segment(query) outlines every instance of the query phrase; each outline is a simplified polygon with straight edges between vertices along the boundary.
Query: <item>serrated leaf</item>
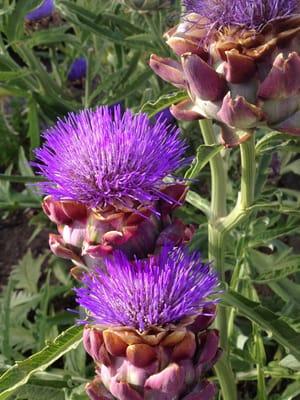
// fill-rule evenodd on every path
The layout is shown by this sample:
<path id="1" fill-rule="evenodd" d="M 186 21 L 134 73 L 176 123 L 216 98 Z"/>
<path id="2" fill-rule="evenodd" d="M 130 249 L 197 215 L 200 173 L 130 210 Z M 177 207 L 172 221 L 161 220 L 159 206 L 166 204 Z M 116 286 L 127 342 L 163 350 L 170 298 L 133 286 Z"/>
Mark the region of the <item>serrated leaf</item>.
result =
<path id="1" fill-rule="evenodd" d="M 272 241 L 273 240 L 278 238 L 284 235 L 288 235 L 297 231 L 299 231 L 299 224 L 296 220 L 293 223 L 288 225 L 266 230 L 261 232 L 255 232 L 255 237 L 249 242 L 249 246 L 252 247 L 256 247 L 260 245 L 265 245 Z"/>
<path id="2" fill-rule="evenodd" d="M 65 370 L 69 372 L 72 375 L 83 377 L 85 376 L 86 354 L 85 350 L 82 344 L 80 344 L 76 349 L 66 354 L 65 359 Z"/>
<path id="3" fill-rule="evenodd" d="M 226 304 L 237 309 L 240 313 L 259 325 L 259 327 L 267 332 L 280 344 L 286 348 L 296 357 L 300 360 L 300 333 L 296 331 L 278 315 L 274 313 L 270 310 L 256 302 L 252 301 L 232 290 L 229 290 L 222 295 L 223 299 Z"/>
<path id="4" fill-rule="evenodd" d="M 28 249 L 24 256 L 14 268 L 12 275 L 13 279 L 16 281 L 15 288 L 22 289 L 26 291 L 31 294 L 38 294 L 38 283 L 41 273 L 41 267 L 47 255 L 47 254 L 40 255 L 35 258 L 32 256 L 31 249 Z"/>
<path id="5" fill-rule="evenodd" d="M 279 254 L 275 253 L 275 254 L 268 255 L 252 249 L 249 249 L 249 253 L 250 255 L 249 259 L 250 263 L 254 265 L 255 269 L 257 269 L 259 273 L 254 280 L 257 283 L 267 283 L 271 281 L 280 280 L 296 272 L 300 271 L 300 256 L 293 254 L 285 254 L 287 253 Z"/>
<path id="6" fill-rule="evenodd" d="M 216 144 L 214 145 L 200 145 L 197 150 L 196 156 L 191 166 L 188 170 L 185 175 L 185 178 L 188 179 L 192 180 L 196 178 L 204 167 L 205 167 L 210 160 L 224 148 L 223 145 L 220 145 Z"/>
<path id="7" fill-rule="evenodd" d="M 16 390 L 21 386 L 27 383 L 29 379 L 34 373 L 43 371 L 61 357 L 69 351 L 76 348 L 82 340 L 82 327 L 73 326 L 62 333 L 50 344 L 45 347 L 44 349 L 23 361 L 18 362 L 12 367 L 7 370 L 0 378 L 0 400 L 5 400 Z"/>
<path id="8" fill-rule="evenodd" d="M 188 97 L 186 92 L 182 91 L 177 91 L 179 92 L 172 92 L 174 93 L 164 95 L 160 97 L 155 101 L 150 101 L 146 103 L 142 106 L 141 111 L 146 113 L 151 117 L 155 116 L 157 113 L 172 105 L 173 104 L 177 103 L 187 98 Z"/>
<path id="9" fill-rule="evenodd" d="M 276 143 L 282 143 L 282 141 L 286 141 L 288 139 L 287 138 L 286 134 L 281 133 L 277 131 L 273 131 L 266 134 L 264 134 L 263 138 L 257 142 L 256 147 L 256 151 L 257 155 L 274 150 L 274 146 L 276 146 Z M 273 143 L 273 146 L 270 144 Z"/>
<path id="10" fill-rule="evenodd" d="M 47 385 L 40 385 L 28 384 L 16 391 L 13 396 L 10 396 L 8 400 L 39 400 L 43 399 L 48 400 L 65 400 L 65 395 L 63 389 L 58 389 L 51 387 L 47 387 Z"/>

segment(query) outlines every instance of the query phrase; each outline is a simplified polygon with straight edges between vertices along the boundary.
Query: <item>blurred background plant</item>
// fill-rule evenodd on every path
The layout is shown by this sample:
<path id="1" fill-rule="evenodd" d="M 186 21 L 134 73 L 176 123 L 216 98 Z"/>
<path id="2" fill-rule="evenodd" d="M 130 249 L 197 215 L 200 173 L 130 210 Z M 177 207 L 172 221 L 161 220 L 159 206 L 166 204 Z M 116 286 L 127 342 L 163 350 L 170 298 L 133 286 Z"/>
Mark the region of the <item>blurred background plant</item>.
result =
<path id="1" fill-rule="evenodd" d="M 171 56 L 162 34 L 178 21 L 181 11 L 180 1 L 138 0 L 113 1 L 109 0 L 56 0 L 53 8 L 46 3 L 49 13 L 38 18 L 29 13 L 41 4 L 40 0 L 1 0 L 0 12 L 0 238 L 1 255 L 0 266 L 0 371 L 5 373 L 18 359 L 19 365 L 0 378 L 0 399 L 23 400 L 47 399 L 60 400 L 87 400 L 84 389 L 93 372 L 91 361 L 87 360 L 81 344 L 81 328 L 72 326 L 77 316 L 67 310 L 75 308 L 72 278 L 68 274 L 66 263 L 50 254 L 47 236 L 53 228 L 41 211 L 41 197 L 31 184 L 37 181 L 30 164 L 34 149 L 42 143 L 41 132 L 68 112 L 98 105 L 119 103 L 136 111 L 143 110 L 153 117 L 174 103 L 186 99 L 186 94 L 163 82 L 148 67 L 150 53 L 156 53 L 166 57 Z M 256 154 L 259 165 L 256 183 L 257 193 L 263 191 L 253 207 L 251 222 L 242 223 L 231 234 L 226 262 L 228 277 L 233 272 L 227 301 L 235 307 L 230 309 L 231 357 L 239 388 L 239 399 L 297 399 L 300 394 L 300 256 L 299 225 L 300 185 L 299 140 L 275 132 L 267 133 L 260 131 Z M 229 206 L 233 206 L 239 189 L 240 161 L 237 149 L 225 150 L 219 146 L 202 146 L 197 123 L 180 121 L 180 127 L 190 146 L 190 155 L 198 155 L 187 175 L 192 178 L 186 204 L 178 212 L 185 221 L 198 227 L 192 246 L 207 256 L 207 221 L 210 181 L 208 162 L 217 152 L 221 152 L 230 175 Z M 37 352 L 31 359 L 26 358 Z"/>

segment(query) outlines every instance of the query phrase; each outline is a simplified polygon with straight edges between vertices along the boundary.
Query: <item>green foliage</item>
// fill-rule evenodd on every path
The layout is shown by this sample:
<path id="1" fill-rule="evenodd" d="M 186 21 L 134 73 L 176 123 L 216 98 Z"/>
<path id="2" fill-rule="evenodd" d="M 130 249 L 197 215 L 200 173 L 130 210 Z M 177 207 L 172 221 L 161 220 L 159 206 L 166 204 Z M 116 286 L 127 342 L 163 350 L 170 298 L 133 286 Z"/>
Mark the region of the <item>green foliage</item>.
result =
<path id="1" fill-rule="evenodd" d="M 15 391 L 19 387 L 27 382 L 31 375 L 44 370 L 66 353 L 77 347 L 82 340 L 82 327 L 74 326 L 63 332 L 50 344 L 45 347 L 44 349 L 23 361 L 17 363 L 3 374 L 0 379 L 0 387 L 1 391 L 0 398 L 2 400 L 7 399 L 9 395 Z"/>

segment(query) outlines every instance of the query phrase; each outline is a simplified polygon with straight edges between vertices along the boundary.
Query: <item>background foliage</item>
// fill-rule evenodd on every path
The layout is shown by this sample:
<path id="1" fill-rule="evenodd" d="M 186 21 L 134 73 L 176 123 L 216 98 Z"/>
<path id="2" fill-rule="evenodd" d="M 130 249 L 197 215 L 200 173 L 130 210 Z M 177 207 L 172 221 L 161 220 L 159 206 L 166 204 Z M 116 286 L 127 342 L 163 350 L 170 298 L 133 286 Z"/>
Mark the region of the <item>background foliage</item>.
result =
<path id="1" fill-rule="evenodd" d="M 77 316 L 68 309 L 76 309 L 72 289 L 74 282 L 68 273 L 68 264 L 52 256 L 48 250 L 47 233 L 53 228 L 40 210 L 41 197 L 30 183 L 37 181 L 30 166 L 34 148 L 42 143 L 41 131 L 52 124 L 58 117 L 81 108 L 120 102 L 136 111 L 141 109 L 151 116 L 185 96 L 156 77 L 147 65 L 152 51 L 168 57 L 169 53 L 161 35 L 178 20 L 180 13 L 179 0 L 165 10 L 140 13 L 117 1 L 105 0 L 56 0 L 56 6 L 61 19 L 60 25 L 30 31 L 25 27 L 24 18 L 27 12 L 39 4 L 40 0 L 2 0 L 0 11 L 0 200 L 1 217 L 0 226 L 1 261 L 0 326 L 0 399 L 21 400 L 49 399 L 58 400 L 82 400 L 87 398 L 84 392 L 84 384 L 91 378 L 93 368 L 80 343 L 81 328 L 72 327 Z M 299 141 L 277 133 L 259 132 L 256 154 L 259 167 L 256 182 L 257 194 L 263 189 L 249 213 L 249 218 L 238 225 L 227 240 L 227 268 L 229 284 L 223 300 L 230 307 L 230 352 L 238 383 L 240 399 L 275 400 L 287 400 L 300 398 L 300 242 L 298 238 L 300 229 Z M 180 210 L 181 217 L 199 226 L 192 245 L 207 254 L 207 225 L 205 214 L 208 209 L 210 179 L 207 163 L 218 151 L 225 158 L 230 178 L 228 207 L 233 207 L 239 188 L 239 154 L 237 150 L 224 150 L 219 146 L 203 146 L 197 123 L 180 124 L 183 133 L 190 145 L 190 155 L 196 155 L 196 160 L 188 171 L 186 177 L 193 178 L 186 205 Z M 88 62 L 87 76 L 82 87 L 75 87 L 68 81 L 67 76 L 71 63 L 77 57 L 85 57 Z"/>

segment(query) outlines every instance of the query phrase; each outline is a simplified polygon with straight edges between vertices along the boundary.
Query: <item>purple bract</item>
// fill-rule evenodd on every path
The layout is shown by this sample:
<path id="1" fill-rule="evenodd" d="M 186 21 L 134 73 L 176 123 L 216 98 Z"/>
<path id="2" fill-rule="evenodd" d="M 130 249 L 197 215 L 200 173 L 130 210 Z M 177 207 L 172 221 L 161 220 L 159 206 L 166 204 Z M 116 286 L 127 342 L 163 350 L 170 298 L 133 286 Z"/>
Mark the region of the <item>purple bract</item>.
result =
<path id="1" fill-rule="evenodd" d="M 41 4 L 41 5 L 36 8 L 32 11 L 26 15 L 26 19 L 30 21 L 37 21 L 44 18 L 51 16 L 55 9 L 54 0 L 44 0 Z"/>
<path id="2" fill-rule="evenodd" d="M 183 0 L 183 3 L 188 13 L 194 12 L 208 20 L 208 25 L 218 28 L 234 25 L 257 29 L 274 20 L 283 17 L 290 16 L 299 11 L 299 0 Z"/>
<path id="3" fill-rule="evenodd" d="M 74 60 L 70 67 L 70 69 L 68 73 L 68 80 L 71 81 L 77 81 L 82 79 L 86 77 L 87 69 L 87 62 L 85 58 L 83 57 L 81 57 Z"/>
<path id="4" fill-rule="evenodd" d="M 103 106 L 93 110 L 85 110 L 75 114 L 70 114 L 44 133 L 44 145 L 35 151 L 37 160 L 33 165 L 37 168 L 38 173 L 46 178 L 47 182 L 42 182 L 39 186 L 44 193 L 51 195 L 57 200 L 70 199 L 94 208 L 119 204 L 130 207 L 131 203 L 136 201 L 144 205 L 162 198 L 169 200 L 160 190 L 164 178 L 186 163 L 183 156 L 187 145 L 180 138 L 180 132 L 177 128 L 169 126 L 161 117 L 153 124 L 145 114 L 139 114 L 135 115 L 128 110 L 122 113 L 120 106 L 110 107 Z"/>
<path id="5" fill-rule="evenodd" d="M 203 307 L 214 301 L 206 299 L 210 295 L 216 293 L 218 282 L 217 274 L 213 270 L 210 265 L 202 263 L 199 253 L 190 251 L 182 246 L 174 249 L 170 245 L 164 246 L 160 254 L 141 260 L 129 261 L 122 252 L 116 251 L 113 257 L 105 259 L 106 272 L 97 267 L 93 273 L 85 275 L 83 279 L 85 286 L 76 290 L 78 304 L 87 309 L 89 322 L 108 327 L 117 326 L 124 326 L 142 331 L 155 326 L 163 327 L 169 324 L 179 323 L 183 318 L 199 315 Z"/>

